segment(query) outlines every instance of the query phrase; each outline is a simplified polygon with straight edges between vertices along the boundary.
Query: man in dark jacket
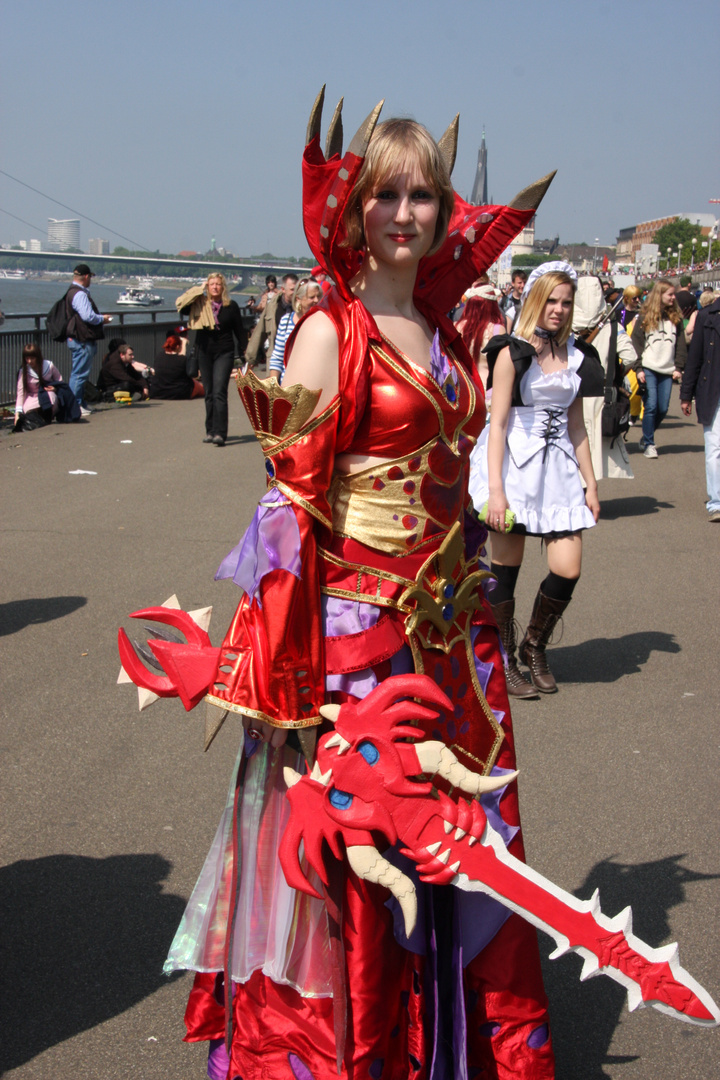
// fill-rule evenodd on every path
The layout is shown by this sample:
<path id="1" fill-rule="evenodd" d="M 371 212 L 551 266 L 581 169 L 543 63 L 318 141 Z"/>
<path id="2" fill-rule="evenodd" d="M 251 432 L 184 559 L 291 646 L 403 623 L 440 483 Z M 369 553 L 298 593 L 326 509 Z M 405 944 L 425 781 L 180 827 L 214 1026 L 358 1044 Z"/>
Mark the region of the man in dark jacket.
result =
<path id="1" fill-rule="evenodd" d="M 710 522 L 720 522 L 720 300 L 716 300 L 698 313 L 680 389 L 681 409 L 686 416 L 690 416 L 692 411 L 692 399 L 695 398 L 698 422 L 704 426 L 706 476 L 708 497 L 707 506 Z"/>
<path id="2" fill-rule="evenodd" d="M 86 417 L 91 412 L 85 407 L 83 398 L 85 385 L 90 375 L 92 363 L 97 351 L 97 341 L 103 339 L 103 324 L 112 320 L 111 316 L 100 314 L 88 291 L 93 272 L 87 264 L 81 263 L 74 268 L 72 285 L 67 293 L 68 315 L 69 315 L 67 344 L 71 351 L 72 365 L 69 384 L 81 409 L 81 414 Z"/>
<path id="3" fill-rule="evenodd" d="M 263 365 L 266 359 L 272 355 L 277 329 L 282 316 L 292 311 L 292 298 L 299 279 L 295 273 L 287 273 L 282 280 L 282 291 L 278 293 L 267 303 L 253 332 L 245 352 L 245 358 L 252 367 Z"/>
<path id="4" fill-rule="evenodd" d="M 108 354 L 103 363 L 98 381 L 98 388 L 102 391 L 112 394 L 118 391 L 124 391 L 131 395 L 138 394 L 144 399 L 148 397 L 148 383 L 133 366 L 134 353 L 131 347 L 126 344 L 121 344 L 118 349 Z"/>

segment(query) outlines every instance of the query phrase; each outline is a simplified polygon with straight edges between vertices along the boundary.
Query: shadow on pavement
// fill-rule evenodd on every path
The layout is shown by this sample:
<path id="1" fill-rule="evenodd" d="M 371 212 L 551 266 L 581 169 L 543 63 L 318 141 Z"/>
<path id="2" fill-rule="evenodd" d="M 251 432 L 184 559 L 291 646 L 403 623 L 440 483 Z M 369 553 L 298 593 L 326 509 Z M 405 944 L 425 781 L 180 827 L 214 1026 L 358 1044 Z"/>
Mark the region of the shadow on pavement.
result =
<path id="1" fill-rule="evenodd" d="M 226 446 L 247 444 L 257 442 L 257 439 L 254 433 L 250 433 L 237 436 L 229 436 L 226 440 Z"/>
<path id="2" fill-rule="evenodd" d="M 54 597 L 33 598 L 0 604 L 0 636 L 5 636 L 19 631 L 32 624 L 40 624 L 64 617 L 87 604 L 87 598 L 82 596 L 58 596 Z"/>
<path id="3" fill-rule="evenodd" d="M 50 1047 L 123 1012 L 168 983 L 161 966 L 185 906 L 184 898 L 161 891 L 172 864 L 158 854 L 136 854 L 97 859 L 64 854 L 18 862 L 0 869 L 0 890 L 3 925 L 2 968 L 4 986 L 1 1027 L 0 1070 L 17 1068 Z"/>
<path id="4" fill-rule="evenodd" d="M 704 445 L 675 444 L 663 445 L 661 442 L 658 446 L 658 450 L 660 458 L 664 455 L 672 455 L 688 453 L 698 454 L 704 454 Z"/>
<path id="5" fill-rule="evenodd" d="M 616 520 L 621 518 L 641 516 L 656 513 L 660 510 L 674 508 L 674 503 L 661 501 L 652 496 L 629 496 L 621 498 L 602 500 L 601 505 L 601 520 Z"/>
<path id="6" fill-rule="evenodd" d="M 596 638 L 571 646 L 551 648 L 550 659 L 552 671 L 560 681 L 579 683 L 607 683 L 616 681 L 626 675 L 638 673 L 654 651 L 676 654 L 682 650 L 673 635 L 665 632 L 648 630 L 629 634 L 616 638 Z"/>
<path id="7" fill-rule="evenodd" d="M 546 960 L 550 939 L 541 936 L 541 951 L 545 983 L 551 1005 L 551 1025 L 557 1061 L 556 1080 L 608 1080 L 603 1067 L 636 1061 L 638 1057 L 609 1054 L 615 1029 L 626 1006 L 626 995 L 623 989 L 607 977 L 599 976 L 581 984 L 578 980 L 582 965 L 580 958 L 573 955 L 553 962 Z M 670 934 L 668 914 L 671 909 L 685 901 L 687 885 L 693 882 L 718 878 L 720 874 L 706 874 L 692 871 L 681 865 L 682 855 L 673 855 L 656 861 L 637 865 L 625 865 L 610 858 L 597 864 L 574 895 L 589 900 L 595 889 L 599 889 L 603 913 L 611 917 L 628 905 L 633 908 L 633 932 L 652 947 L 659 947 Z M 678 1023 L 673 1018 L 666 1018 L 665 1023 Z M 684 962 L 680 942 L 680 963 Z"/>

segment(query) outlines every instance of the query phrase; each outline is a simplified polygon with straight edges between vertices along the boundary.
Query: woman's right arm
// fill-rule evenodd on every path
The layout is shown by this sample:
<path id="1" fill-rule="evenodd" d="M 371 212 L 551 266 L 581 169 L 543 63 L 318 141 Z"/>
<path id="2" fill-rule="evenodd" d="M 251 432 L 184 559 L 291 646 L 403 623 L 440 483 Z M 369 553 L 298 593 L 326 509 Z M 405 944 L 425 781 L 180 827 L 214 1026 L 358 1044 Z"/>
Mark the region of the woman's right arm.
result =
<path id="1" fill-rule="evenodd" d="M 488 479 L 489 485 L 488 520 L 494 523 L 500 518 L 500 525 L 494 527 L 505 533 L 505 512 L 509 506 L 505 493 L 502 477 L 503 464 L 507 446 L 507 433 L 515 376 L 515 370 L 510 355 L 510 349 L 505 347 L 498 354 L 493 371 L 492 404 L 488 442 Z"/>
<path id="2" fill-rule="evenodd" d="M 318 415 L 339 392 L 339 349 L 337 332 L 332 320 L 321 310 L 317 310 L 301 324 L 297 331 L 290 356 L 287 361 L 284 383 L 285 388 L 299 383 L 309 389 L 322 391 L 313 415 Z"/>

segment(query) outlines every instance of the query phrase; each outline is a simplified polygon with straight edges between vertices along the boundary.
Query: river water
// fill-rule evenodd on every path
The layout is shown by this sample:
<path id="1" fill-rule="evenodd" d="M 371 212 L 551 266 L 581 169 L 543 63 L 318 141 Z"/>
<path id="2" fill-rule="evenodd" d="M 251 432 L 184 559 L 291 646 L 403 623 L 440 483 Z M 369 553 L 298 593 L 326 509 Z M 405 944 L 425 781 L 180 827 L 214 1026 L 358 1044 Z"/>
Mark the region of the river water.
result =
<path id="1" fill-rule="evenodd" d="M 72 274 L 63 280 L 38 279 L 16 280 L 0 279 L 0 309 L 5 315 L 42 312 L 46 314 L 52 306 L 67 290 L 72 281 Z M 118 283 L 91 284 L 90 293 L 101 313 L 123 313 L 126 322 L 150 321 L 148 313 L 154 308 L 143 308 L 137 309 L 117 304 L 118 296 L 126 287 Z M 183 281 L 177 288 L 165 285 L 153 285 L 152 292 L 162 297 L 163 303 L 155 306 L 155 310 L 174 308 L 176 297 L 191 286 Z M 33 329 L 33 320 L 6 320 L 0 331 Z M 246 299 L 244 294 L 234 293 L 233 298 L 242 306 Z"/>

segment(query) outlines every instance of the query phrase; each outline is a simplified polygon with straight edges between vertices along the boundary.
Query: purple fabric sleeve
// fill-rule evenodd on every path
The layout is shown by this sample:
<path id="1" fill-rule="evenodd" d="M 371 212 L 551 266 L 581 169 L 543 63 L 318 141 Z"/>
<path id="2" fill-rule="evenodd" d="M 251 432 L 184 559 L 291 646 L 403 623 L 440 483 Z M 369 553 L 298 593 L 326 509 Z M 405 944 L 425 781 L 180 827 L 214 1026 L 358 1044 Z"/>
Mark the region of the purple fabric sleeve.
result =
<path id="1" fill-rule="evenodd" d="M 299 529 L 293 508 L 287 504 L 286 498 L 275 488 L 271 488 L 260 502 L 251 523 L 239 544 L 224 558 L 215 576 L 216 580 L 230 578 L 252 599 L 256 599 L 260 583 L 265 575 L 276 569 L 286 570 L 299 579 L 301 566 Z"/>

